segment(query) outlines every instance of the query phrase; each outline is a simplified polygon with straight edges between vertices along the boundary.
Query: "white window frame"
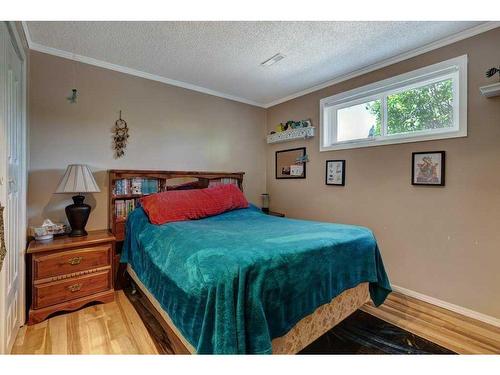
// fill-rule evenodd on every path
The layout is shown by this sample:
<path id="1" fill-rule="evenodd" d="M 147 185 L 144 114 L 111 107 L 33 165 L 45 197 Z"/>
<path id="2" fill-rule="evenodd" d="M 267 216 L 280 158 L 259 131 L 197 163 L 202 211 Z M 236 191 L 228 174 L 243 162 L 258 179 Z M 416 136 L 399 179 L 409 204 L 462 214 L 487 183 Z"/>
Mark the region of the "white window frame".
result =
<path id="1" fill-rule="evenodd" d="M 364 86 L 325 98 L 320 101 L 320 151 L 326 151 L 377 146 L 383 145 L 462 137 L 467 137 L 467 54 L 445 61 Z M 340 109 L 375 100 L 381 100 L 384 105 L 387 96 L 403 91 L 440 81 L 452 78 L 453 96 L 453 123 L 450 128 L 430 129 L 402 134 L 387 134 L 387 119 L 386 106 L 382 105 L 382 131 L 380 136 L 336 142 L 337 123 L 337 111 Z"/>

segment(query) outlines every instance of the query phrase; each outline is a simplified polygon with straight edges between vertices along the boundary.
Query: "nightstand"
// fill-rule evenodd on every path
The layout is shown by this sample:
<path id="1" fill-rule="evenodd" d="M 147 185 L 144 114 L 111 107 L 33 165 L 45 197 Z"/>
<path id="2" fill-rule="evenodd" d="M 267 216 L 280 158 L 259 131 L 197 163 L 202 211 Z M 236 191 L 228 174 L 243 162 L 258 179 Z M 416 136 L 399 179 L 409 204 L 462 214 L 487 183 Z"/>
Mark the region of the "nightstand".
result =
<path id="1" fill-rule="evenodd" d="M 100 302 L 105 303 L 114 301 L 113 276 L 113 260 L 115 249 L 115 238 L 107 229 L 97 231 L 89 231 L 87 236 L 79 237 L 56 237 L 52 241 L 44 242 L 31 241 L 27 250 L 29 270 L 31 285 L 31 305 L 28 324 L 34 324 L 42 321 L 55 312 L 76 310 L 91 302 Z"/>

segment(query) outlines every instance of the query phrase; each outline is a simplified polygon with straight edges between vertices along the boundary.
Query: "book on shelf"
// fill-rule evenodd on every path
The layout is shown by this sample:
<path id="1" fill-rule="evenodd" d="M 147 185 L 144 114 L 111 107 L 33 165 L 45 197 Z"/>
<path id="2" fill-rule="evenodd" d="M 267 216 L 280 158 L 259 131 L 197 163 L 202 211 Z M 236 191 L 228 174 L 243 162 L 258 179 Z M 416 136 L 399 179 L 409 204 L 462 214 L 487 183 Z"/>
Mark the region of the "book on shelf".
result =
<path id="1" fill-rule="evenodd" d="M 147 195 L 157 193 L 159 190 L 159 179 L 154 179 L 140 178 L 136 178 L 128 179 L 122 179 L 116 180 L 113 191 L 113 195 L 117 196 L 128 195 Z"/>
<path id="2" fill-rule="evenodd" d="M 143 184 L 143 179 L 141 178 L 132 178 L 131 183 L 131 194 L 138 195 L 143 194 L 142 188 Z"/>
<path id="3" fill-rule="evenodd" d="M 126 195 L 130 194 L 130 181 L 127 179 L 121 179 L 115 181 L 114 189 L 113 193 L 115 194 L 113 195 Z"/>
<path id="4" fill-rule="evenodd" d="M 215 180 L 210 180 L 208 186 L 210 187 L 214 187 L 223 185 L 232 184 L 236 186 L 238 186 L 238 180 L 234 178 L 229 177 L 227 178 L 222 178 Z"/>
<path id="5" fill-rule="evenodd" d="M 118 218 L 125 218 L 125 201 L 123 200 L 116 200 L 115 203 L 115 217 Z"/>
<path id="6" fill-rule="evenodd" d="M 118 219 L 126 219 L 131 212 L 137 207 L 137 200 L 135 199 L 128 199 L 124 200 L 116 200 L 115 203 L 115 217 Z"/>
<path id="7" fill-rule="evenodd" d="M 157 179 L 142 179 L 142 193 L 143 195 L 147 195 L 151 194 L 158 193 L 159 189 L 159 180 Z"/>

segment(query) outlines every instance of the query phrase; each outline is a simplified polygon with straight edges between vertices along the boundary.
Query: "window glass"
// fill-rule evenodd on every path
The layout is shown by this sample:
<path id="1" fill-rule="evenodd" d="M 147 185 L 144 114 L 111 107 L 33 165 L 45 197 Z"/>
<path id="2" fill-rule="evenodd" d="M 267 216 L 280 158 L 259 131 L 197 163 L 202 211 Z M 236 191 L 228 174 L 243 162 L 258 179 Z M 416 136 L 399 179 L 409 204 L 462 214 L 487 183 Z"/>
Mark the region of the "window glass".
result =
<path id="1" fill-rule="evenodd" d="M 426 130 L 448 128 L 453 126 L 453 97 L 452 80 L 448 79 L 443 81 L 437 82 L 391 95 L 387 96 L 387 111 L 388 115 L 387 124 L 387 134 L 395 134 Z M 378 113 L 373 108 L 372 112 Z"/>
<path id="2" fill-rule="evenodd" d="M 364 139 L 375 136 L 380 135 L 380 120 L 381 118 L 380 111 L 376 111 L 375 108 L 380 108 L 380 101 L 378 100 L 355 105 L 337 110 L 337 142 L 339 142 L 360 139 Z"/>

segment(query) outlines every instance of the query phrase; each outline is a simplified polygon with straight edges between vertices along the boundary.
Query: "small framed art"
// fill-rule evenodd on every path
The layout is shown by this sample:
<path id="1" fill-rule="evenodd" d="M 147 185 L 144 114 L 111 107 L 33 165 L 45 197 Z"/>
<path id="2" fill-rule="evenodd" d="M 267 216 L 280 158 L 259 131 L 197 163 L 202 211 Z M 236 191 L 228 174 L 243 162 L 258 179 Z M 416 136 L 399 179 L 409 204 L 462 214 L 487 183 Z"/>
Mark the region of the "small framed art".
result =
<path id="1" fill-rule="evenodd" d="M 445 151 L 434 151 L 432 152 L 416 152 L 412 153 L 412 184 L 415 185 L 445 186 Z"/>
<path id="2" fill-rule="evenodd" d="M 276 179 L 298 179 L 306 177 L 306 163 L 302 161 L 306 155 L 306 148 L 304 147 L 285 150 L 276 151 L 275 164 L 275 171 Z"/>
<path id="3" fill-rule="evenodd" d="M 345 186 L 345 160 L 327 160 L 326 163 L 325 181 L 326 185 L 330 185 Z"/>

